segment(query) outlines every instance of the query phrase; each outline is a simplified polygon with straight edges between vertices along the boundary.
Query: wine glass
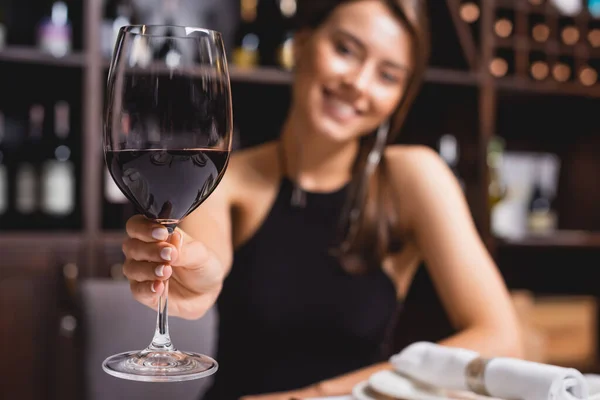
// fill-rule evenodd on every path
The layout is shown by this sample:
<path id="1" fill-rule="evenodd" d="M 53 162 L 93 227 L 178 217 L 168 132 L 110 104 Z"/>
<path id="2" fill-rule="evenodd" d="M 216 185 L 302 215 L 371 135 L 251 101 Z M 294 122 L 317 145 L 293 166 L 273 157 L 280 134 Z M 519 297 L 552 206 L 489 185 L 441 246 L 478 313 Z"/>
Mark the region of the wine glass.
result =
<path id="1" fill-rule="evenodd" d="M 109 71 L 104 124 L 103 146 L 106 162 L 111 175 L 119 188 L 144 216 L 166 227 L 171 235 L 179 222 L 202 203 L 215 189 L 222 177 L 228 164 L 232 138 L 232 113 L 230 83 L 225 51 L 221 33 L 207 29 L 175 26 L 134 25 L 120 29 Z M 197 379 L 213 374 L 218 368 L 217 362 L 208 356 L 176 350 L 171 341 L 168 328 L 168 282 L 165 282 L 165 290 L 158 303 L 157 325 L 151 344 L 144 350 L 121 353 L 108 358 L 103 363 L 103 369 L 113 376 L 137 381 L 170 382 Z"/>

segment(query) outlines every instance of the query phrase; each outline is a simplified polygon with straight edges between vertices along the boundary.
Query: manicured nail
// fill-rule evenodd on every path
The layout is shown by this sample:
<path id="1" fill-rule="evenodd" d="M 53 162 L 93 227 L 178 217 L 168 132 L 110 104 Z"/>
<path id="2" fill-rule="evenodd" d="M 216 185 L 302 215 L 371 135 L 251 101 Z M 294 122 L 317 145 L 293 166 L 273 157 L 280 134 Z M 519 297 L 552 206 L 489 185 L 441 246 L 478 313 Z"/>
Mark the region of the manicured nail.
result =
<path id="1" fill-rule="evenodd" d="M 164 275 L 164 271 L 165 265 L 161 265 L 155 268 L 155 275 L 159 277 L 163 277 Z"/>
<path id="2" fill-rule="evenodd" d="M 160 253 L 161 258 L 167 261 L 171 261 L 171 258 L 172 248 L 168 247 L 166 247 L 162 249 Z"/>
<path id="3" fill-rule="evenodd" d="M 156 293 L 155 284 L 155 282 L 152 282 L 151 287 L 152 288 L 150 288 L 153 293 Z"/>
<path id="4" fill-rule="evenodd" d="M 163 241 L 167 239 L 168 237 L 168 231 L 166 228 L 160 227 L 152 230 L 152 236 L 154 239 Z"/>

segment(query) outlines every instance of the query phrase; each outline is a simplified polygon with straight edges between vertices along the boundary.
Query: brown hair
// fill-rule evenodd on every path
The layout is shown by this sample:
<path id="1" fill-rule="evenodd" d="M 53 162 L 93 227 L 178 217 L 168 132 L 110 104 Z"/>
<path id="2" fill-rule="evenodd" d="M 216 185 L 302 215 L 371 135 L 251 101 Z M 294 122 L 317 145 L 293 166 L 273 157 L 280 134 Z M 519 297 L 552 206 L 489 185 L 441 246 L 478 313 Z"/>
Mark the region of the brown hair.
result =
<path id="1" fill-rule="evenodd" d="M 344 268 L 351 273 L 362 273 L 380 267 L 386 255 L 399 250 L 401 246 L 401 234 L 397 230 L 397 214 L 387 181 L 389 176 L 383 155 L 386 144 L 394 142 L 403 124 L 421 85 L 429 57 L 429 28 L 426 12 L 425 0 L 380 0 L 388 6 L 408 30 L 412 37 L 412 47 L 413 65 L 404 94 L 388 123 L 384 123 L 374 134 L 366 136 L 361 139 L 359 151 L 353 169 L 353 176 L 350 186 L 346 203 L 341 215 L 339 240 L 332 252 L 340 259 Z M 336 8 L 342 4 L 357 0 L 298 0 L 296 28 L 316 28 L 324 22 Z"/>

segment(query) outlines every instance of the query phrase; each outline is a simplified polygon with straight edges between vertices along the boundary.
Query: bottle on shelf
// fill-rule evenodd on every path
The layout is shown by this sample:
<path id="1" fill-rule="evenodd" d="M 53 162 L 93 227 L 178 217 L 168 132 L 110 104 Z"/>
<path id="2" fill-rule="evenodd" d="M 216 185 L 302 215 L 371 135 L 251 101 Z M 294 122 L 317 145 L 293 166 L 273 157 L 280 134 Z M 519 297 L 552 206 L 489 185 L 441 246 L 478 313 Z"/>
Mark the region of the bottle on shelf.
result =
<path id="1" fill-rule="evenodd" d="M 579 78 L 580 83 L 584 85 L 585 86 L 591 86 L 595 85 L 598 79 L 598 74 L 596 70 L 590 66 L 589 65 L 585 65 L 580 69 L 578 78 Z"/>
<path id="2" fill-rule="evenodd" d="M 572 46 L 578 43 L 580 39 L 580 34 L 579 29 L 575 26 L 570 24 L 565 26 L 561 30 L 561 38 L 562 42 L 566 45 Z"/>
<path id="3" fill-rule="evenodd" d="M 506 39 L 512 36 L 514 32 L 515 20 L 515 14 L 514 10 L 502 8 L 498 8 L 496 11 L 496 17 L 494 25 L 494 33 L 500 38 Z"/>
<path id="4" fill-rule="evenodd" d="M 533 79 L 539 81 L 545 80 L 549 76 L 550 72 L 550 68 L 546 60 L 545 54 L 542 52 L 531 52 L 529 56 L 530 68 L 530 74 Z"/>
<path id="5" fill-rule="evenodd" d="M 488 142 L 487 153 L 487 162 L 489 178 L 488 189 L 488 206 L 491 211 L 497 204 L 505 198 L 506 194 L 506 188 L 504 184 L 501 180 L 501 170 L 505 146 L 505 140 L 497 136 L 495 136 Z"/>
<path id="6" fill-rule="evenodd" d="M 534 40 L 538 42 L 543 43 L 547 41 L 549 39 L 550 35 L 550 28 L 544 23 L 536 23 L 532 28 L 531 35 Z"/>
<path id="7" fill-rule="evenodd" d="M 514 52 L 508 49 L 498 49 L 495 56 L 490 63 L 489 68 L 491 75 L 497 78 L 500 78 L 505 76 L 514 74 Z"/>
<path id="8" fill-rule="evenodd" d="M 481 12 L 479 5 L 472 1 L 464 1 L 460 6 L 459 10 L 459 14 L 462 20 L 467 23 L 472 24 L 479 20 Z"/>
<path id="9" fill-rule="evenodd" d="M 504 17 L 496 20 L 494 27 L 494 31 L 497 36 L 503 38 L 508 38 L 512 35 L 514 26 L 513 22 L 509 19 Z"/>
<path id="10" fill-rule="evenodd" d="M 537 161 L 537 173 L 534 179 L 532 187 L 532 193 L 528 204 L 527 225 L 530 234 L 539 235 L 545 235 L 550 234 L 557 229 L 557 214 L 554 208 L 552 191 L 549 180 L 553 171 L 553 160 L 541 159 Z"/>
<path id="11" fill-rule="evenodd" d="M 44 149 L 46 154 L 41 170 L 41 209 L 48 222 L 53 221 L 52 227 L 70 227 L 72 222 L 70 218 L 75 210 L 76 200 L 76 186 L 75 167 L 72 161 L 72 150 L 70 146 L 69 137 L 71 133 L 70 106 L 67 101 L 57 101 L 53 108 L 54 114 L 52 134 L 46 137 Z"/>
<path id="12" fill-rule="evenodd" d="M 568 57 L 560 57 L 558 61 L 552 66 L 552 75 L 555 80 L 561 83 L 567 82 L 572 79 L 574 61 Z"/>
<path id="13" fill-rule="evenodd" d="M 278 61 L 280 66 L 285 69 L 290 70 L 294 67 L 293 52 L 293 33 L 290 21 L 295 16 L 297 8 L 297 0 L 279 0 L 279 8 L 283 25 L 284 34 L 278 49 Z"/>
<path id="14" fill-rule="evenodd" d="M 591 27 L 591 28 L 588 33 L 587 38 L 589 45 L 593 47 L 593 48 L 597 48 L 600 47 L 600 27 Z"/>
<path id="15" fill-rule="evenodd" d="M 132 10 L 130 4 L 121 0 L 117 1 L 113 0 L 106 2 L 102 24 L 101 33 L 101 47 L 102 53 L 105 58 L 110 58 L 112 54 L 117 38 L 119 29 L 124 26 L 131 24 L 132 14 Z"/>
<path id="16" fill-rule="evenodd" d="M 15 176 L 15 189 L 14 196 L 15 208 L 19 216 L 16 229 L 36 229 L 40 226 L 39 209 L 40 205 L 39 180 L 39 162 L 41 158 L 42 150 L 42 145 L 41 141 L 43 136 L 44 126 L 46 119 L 46 111 L 42 103 L 37 101 L 29 106 L 27 131 L 16 152 L 16 156 L 17 162 Z"/>
<path id="17" fill-rule="evenodd" d="M 233 64 L 242 68 L 249 68 L 256 67 L 260 62 L 259 55 L 260 37 L 256 24 L 258 5 L 258 0 L 240 0 L 240 22 L 235 37 L 235 47 L 233 53 Z"/>
<path id="18" fill-rule="evenodd" d="M 71 51 L 72 43 L 72 28 L 68 16 L 68 8 L 65 2 L 61 1 L 55 1 L 52 6 L 51 13 L 49 18 L 43 18 L 38 27 L 38 47 L 43 51 L 51 54 L 56 57 L 63 57 Z"/>
<path id="19" fill-rule="evenodd" d="M 458 171 L 458 167 L 460 156 L 460 151 L 457 139 L 454 135 L 450 134 L 444 134 L 440 139 L 438 143 L 438 149 L 440 156 L 446 163 L 450 168 L 458 181 L 461 187 L 464 191 L 466 187 L 465 183 Z"/>

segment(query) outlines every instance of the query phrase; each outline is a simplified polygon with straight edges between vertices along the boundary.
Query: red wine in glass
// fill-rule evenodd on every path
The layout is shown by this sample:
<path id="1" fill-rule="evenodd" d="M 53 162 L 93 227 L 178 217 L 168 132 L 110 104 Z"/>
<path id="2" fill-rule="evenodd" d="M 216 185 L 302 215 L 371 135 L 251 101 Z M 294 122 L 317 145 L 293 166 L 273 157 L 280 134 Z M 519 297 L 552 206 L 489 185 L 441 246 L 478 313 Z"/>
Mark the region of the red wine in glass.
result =
<path id="1" fill-rule="evenodd" d="M 115 182 L 128 199 L 148 218 L 172 228 L 202 203 L 213 191 L 217 186 L 222 177 L 227 165 L 229 157 L 229 151 L 212 149 L 195 149 L 173 150 L 152 149 L 148 150 L 130 150 L 106 151 L 106 163 Z"/>

